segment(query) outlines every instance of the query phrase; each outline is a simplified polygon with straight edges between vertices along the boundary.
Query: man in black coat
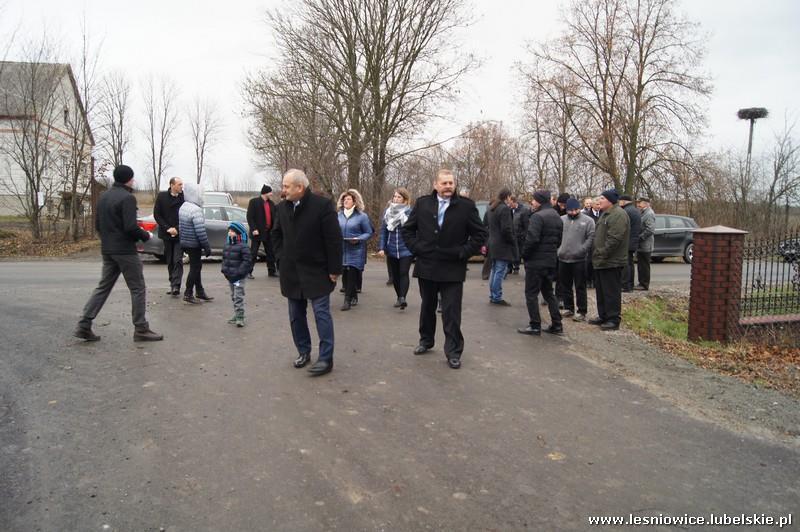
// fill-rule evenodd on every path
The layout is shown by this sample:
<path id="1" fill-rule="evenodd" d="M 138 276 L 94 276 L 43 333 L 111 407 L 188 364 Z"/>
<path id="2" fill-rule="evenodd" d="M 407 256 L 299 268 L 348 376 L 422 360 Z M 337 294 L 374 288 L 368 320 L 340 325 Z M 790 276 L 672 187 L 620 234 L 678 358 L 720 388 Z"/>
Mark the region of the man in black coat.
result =
<path id="1" fill-rule="evenodd" d="M 277 277 L 274 251 L 271 235 L 275 217 L 275 205 L 271 199 L 272 188 L 266 184 L 262 186 L 260 196 L 252 198 L 248 203 L 247 214 L 247 220 L 251 235 L 251 246 L 250 250 L 254 268 L 258 255 L 258 250 L 263 244 L 265 251 L 267 268 L 269 277 Z M 252 270 L 249 277 L 253 279 Z"/>
<path id="2" fill-rule="evenodd" d="M 97 341 L 101 338 L 92 332 L 92 323 L 102 308 L 113 288 L 120 274 L 122 274 L 130 292 L 132 303 L 132 319 L 134 326 L 133 341 L 162 341 L 163 336 L 152 331 L 146 318 L 146 290 L 142 264 L 136 248 L 136 242 L 150 240 L 150 233 L 139 227 L 136 220 L 137 202 L 132 192 L 134 184 L 134 172 L 129 166 L 119 165 L 113 171 L 114 185 L 100 197 L 97 206 L 95 227 L 101 238 L 102 269 L 101 280 L 84 307 L 82 316 L 73 335 L 87 341 Z"/>
<path id="3" fill-rule="evenodd" d="M 164 244 L 164 257 L 167 264 L 170 290 L 166 293 L 175 297 L 179 296 L 182 282 L 183 264 L 183 253 L 178 232 L 179 222 L 179 209 L 184 202 L 182 178 L 174 177 L 169 180 L 169 190 L 159 192 L 154 205 L 153 215 L 158 226 L 158 235 Z"/>
<path id="4" fill-rule="evenodd" d="M 511 193 L 507 188 L 503 188 L 487 210 L 489 235 L 488 255 L 487 260 L 491 261 L 492 266 L 489 280 L 490 296 L 490 303 L 503 306 L 511 306 L 503 297 L 502 284 L 511 264 L 518 255 L 517 246 L 513 225 L 513 214 L 509 206 Z"/>
<path id="5" fill-rule="evenodd" d="M 418 278 L 421 300 L 419 327 L 420 341 L 413 353 L 419 355 L 428 351 L 435 345 L 436 315 L 438 296 L 441 294 L 442 319 L 445 336 L 444 350 L 449 366 L 457 370 L 461 365 L 460 359 L 464 349 L 464 339 L 460 329 L 463 288 L 468 259 L 477 253 L 487 240 L 487 231 L 481 221 L 474 201 L 456 194 L 455 176 L 448 170 L 439 170 L 434 183 L 434 193 L 418 199 L 402 229 L 402 235 L 406 245 L 416 258 L 414 277 Z"/>
<path id="6" fill-rule="evenodd" d="M 557 251 L 562 239 L 563 225 L 561 218 L 549 201 L 550 195 L 549 191 L 541 190 L 533 194 L 533 212 L 529 218 L 527 231 L 521 254 L 525 262 L 525 295 L 529 318 L 529 326 L 517 330 L 520 334 L 541 335 L 541 319 L 539 310 L 538 297 L 540 291 L 548 306 L 551 318 L 551 326 L 545 331 L 552 334 L 563 334 L 563 329 L 558 302 L 553 290 L 553 283 L 557 277 Z"/>
<path id="7" fill-rule="evenodd" d="M 280 286 L 282 295 L 288 299 L 290 325 L 294 343 L 300 356 L 294 361 L 294 368 L 302 368 L 310 362 L 311 342 L 306 313 L 308 300 L 311 302 L 320 339 L 318 360 L 308 371 L 315 376 L 327 374 L 333 369 L 334 337 L 333 321 L 330 311 L 330 295 L 342 270 L 342 235 L 333 203 L 328 199 L 312 193 L 305 173 L 293 168 L 283 176 L 282 189 L 286 199 L 278 205 L 272 233 L 272 239 L 281 262 Z"/>
<path id="8" fill-rule="evenodd" d="M 634 285 L 634 278 L 635 274 L 634 265 L 634 257 L 638 248 L 641 229 L 641 214 L 639 210 L 633 202 L 633 197 L 629 195 L 622 195 L 619 199 L 619 204 L 627 214 L 630 220 L 630 232 L 627 264 L 623 271 L 622 282 L 622 292 L 632 292 Z"/>
<path id="9" fill-rule="evenodd" d="M 527 229 L 527 222 L 531 212 L 530 207 L 523 201 L 519 200 L 516 196 L 511 195 L 511 206 L 515 238 L 517 243 L 517 255 L 512 265 L 512 273 L 517 274 L 519 273 L 521 258 L 519 254 L 520 250 L 520 242 L 524 241 L 524 236 Z"/>

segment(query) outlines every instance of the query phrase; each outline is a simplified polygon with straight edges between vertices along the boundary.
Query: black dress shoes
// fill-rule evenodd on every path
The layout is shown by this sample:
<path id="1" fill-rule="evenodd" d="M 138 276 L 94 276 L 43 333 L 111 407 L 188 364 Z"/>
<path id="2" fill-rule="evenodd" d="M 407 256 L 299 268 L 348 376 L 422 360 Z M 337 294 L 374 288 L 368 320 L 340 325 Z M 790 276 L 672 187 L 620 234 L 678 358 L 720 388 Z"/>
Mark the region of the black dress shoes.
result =
<path id="1" fill-rule="evenodd" d="M 196 298 L 201 300 L 204 301 L 209 302 L 214 300 L 214 297 L 208 295 L 204 293 L 203 293 L 196 295 Z"/>
<path id="2" fill-rule="evenodd" d="M 422 344 L 419 344 L 419 345 L 415 347 L 414 352 L 413 350 L 414 355 L 420 355 L 425 353 L 429 351 L 432 347 L 433 346 L 426 346 Z"/>
<path id="3" fill-rule="evenodd" d="M 494 305 L 510 307 L 511 305 L 506 300 L 502 299 L 498 300 L 494 300 L 490 299 L 490 303 Z"/>
<path id="4" fill-rule="evenodd" d="M 587 321 L 591 325 L 601 325 L 606 322 L 602 319 L 598 317 L 599 318 L 593 318 Z"/>
<path id="5" fill-rule="evenodd" d="M 551 325 L 544 331 L 548 333 L 555 335 L 563 335 L 564 331 L 563 332 L 563 328 L 561 325 L 555 326 L 556 325 Z"/>
<path id="6" fill-rule="evenodd" d="M 448 358 L 447 362 L 449 367 L 452 369 L 458 369 L 461 367 L 461 363 L 459 358 Z"/>
<path id="7" fill-rule="evenodd" d="M 310 361 L 310 353 L 304 353 L 306 354 L 301 353 L 298 357 L 293 363 L 294 367 L 299 369 L 307 365 Z"/>
<path id="8" fill-rule="evenodd" d="M 614 330 L 618 330 L 619 328 L 619 324 L 611 321 L 606 321 L 608 322 L 605 322 L 600 325 L 600 329 L 606 331 Z"/>
<path id="9" fill-rule="evenodd" d="M 519 334 L 533 335 L 539 336 L 541 333 L 541 329 L 540 327 L 536 327 L 528 326 L 529 327 L 522 328 L 518 328 L 517 331 Z"/>
<path id="10" fill-rule="evenodd" d="M 98 335 L 94 334 L 91 328 L 87 329 L 86 328 L 78 327 L 74 332 L 74 336 L 81 339 L 91 342 L 99 341 L 101 337 Z"/>
<path id="11" fill-rule="evenodd" d="M 333 361 L 328 361 L 318 360 L 313 366 L 308 369 L 308 372 L 313 376 L 320 376 L 331 372 L 333 367 Z"/>

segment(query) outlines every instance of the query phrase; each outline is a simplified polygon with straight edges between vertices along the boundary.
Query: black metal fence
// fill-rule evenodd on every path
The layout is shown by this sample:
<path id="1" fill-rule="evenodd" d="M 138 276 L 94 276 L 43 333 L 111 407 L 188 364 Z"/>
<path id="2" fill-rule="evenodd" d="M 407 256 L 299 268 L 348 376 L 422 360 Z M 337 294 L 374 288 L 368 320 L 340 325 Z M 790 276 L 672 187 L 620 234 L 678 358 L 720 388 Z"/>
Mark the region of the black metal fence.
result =
<path id="1" fill-rule="evenodd" d="M 746 238 L 743 251 L 742 287 L 740 309 L 740 318 L 800 314 L 800 229 L 796 229 L 762 238 Z"/>

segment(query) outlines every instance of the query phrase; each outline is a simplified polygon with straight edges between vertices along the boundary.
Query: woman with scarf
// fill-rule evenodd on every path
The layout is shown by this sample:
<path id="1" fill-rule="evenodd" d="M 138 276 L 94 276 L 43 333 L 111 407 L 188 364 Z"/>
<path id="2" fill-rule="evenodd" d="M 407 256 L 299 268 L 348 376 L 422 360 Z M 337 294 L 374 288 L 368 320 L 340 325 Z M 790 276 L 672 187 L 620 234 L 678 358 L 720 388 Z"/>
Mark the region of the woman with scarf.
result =
<path id="1" fill-rule="evenodd" d="M 385 256 L 391 272 L 391 278 L 397 297 L 394 307 L 403 309 L 407 307 L 406 297 L 409 287 L 409 271 L 412 259 L 412 254 L 405 245 L 400 229 L 406 221 L 411 210 L 409 192 L 404 188 L 399 188 L 394 191 L 392 199 L 384 213 L 381 226 L 378 256 Z"/>
<path id="2" fill-rule="evenodd" d="M 354 189 L 348 189 L 340 195 L 337 203 L 338 213 L 338 218 L 343 240 L 343 268 L 342 279 L 345 292 L 344 297 L 344 302 L 340 310 L 345 311 L 358 303 L 357 292 L 360 277 L 365 266 L 366 258 L 365 248 L 367 242 L 374 232 L 368 217 L 364 212 L 364 204 L 360 193 Z"/>

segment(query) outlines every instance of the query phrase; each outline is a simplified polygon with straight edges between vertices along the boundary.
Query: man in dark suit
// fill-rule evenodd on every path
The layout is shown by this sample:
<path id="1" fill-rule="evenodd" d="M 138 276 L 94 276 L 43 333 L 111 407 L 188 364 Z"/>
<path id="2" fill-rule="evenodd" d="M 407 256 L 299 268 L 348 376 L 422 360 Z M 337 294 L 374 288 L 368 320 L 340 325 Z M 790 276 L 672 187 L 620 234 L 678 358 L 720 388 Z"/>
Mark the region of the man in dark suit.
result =
<path id="1" fill-rule="evenodd" d="M 179 209 L 184 202 L 183 187 L 183 180 L 178 177 L 172 177 L 169 182 L 169 190 L 159 192 L 154 205 L 153 216 L 158 225 L 158 235 L 164 245 L 164 259 L 167 264 L 170 289 L 167 294 L 177 297 L 180 293 L 183 269 L 183 250 L 180 244 L 180 238 L 178 233 L 179 221 Z"/>
<path id="2" fill-rule="evenodd" d="M 440 170 L 434 180 L 434 193 L 419 198 L 402 229 L 403 240 L 416 257 L 414 277 L 418 278 L 421 300 L 419 327 L 420 339 L 419 344 L 414 350 L 414 354 L 423 354 L 431 349 L 435 342 L 436 316 L 438 296 L 441 294 L 442 319 L 445 336 L 444 352 L 449 366 L 457 370 L 461 365 L 460 359 L 464 349 L 464 339 L 460 329 L 463 286 L 465 279 L 468 259 L 477 253 L 486 242 L 488 233 L 480 218 L 474 201 L 456 194 L 455 176 L 448 170 Z"/>
<path id="3" fill-rule="evenodd" d="M 269 277 L 277 277 L 273 246 L 271 235 L 275 217 L 275 205 L 271 199 L 272 188 L 266 184 L 262 186 L 260 196 L 252 198 L 249 202 L 247 210 L 247 220 L 251 235 L 251 246 L 250 251 L 253 258 L 253 269 L 257 258 L 257 253 L 260 247 L 264 246 Z M 253 278 L 252 269 L 249 278 Z"/>
<path id="4" fill-rule="evenodd" d="M 300 356 L 294 361 L 294 368 L 302 368 L 310 362 L 311 339 L 307 321 L 307 303 L 311 301 L 320 340 L 318 361 L 308 370 L 315 377 L 328 373 L 333 369 L 334 337 L 333 321 L 330 310 L 330 295 L 342 270 L 342 235 L 333 203 L 328 199 L 312 193 L 305 173 L 293 168 L 283 176 L 282 189 L 285 199 L 276 209 L 275 225 L 272 230 L 272 239 L 281 262 L 280 286 L 282 295 L 288 299 L 290 325 L 294 343 Z"/>

